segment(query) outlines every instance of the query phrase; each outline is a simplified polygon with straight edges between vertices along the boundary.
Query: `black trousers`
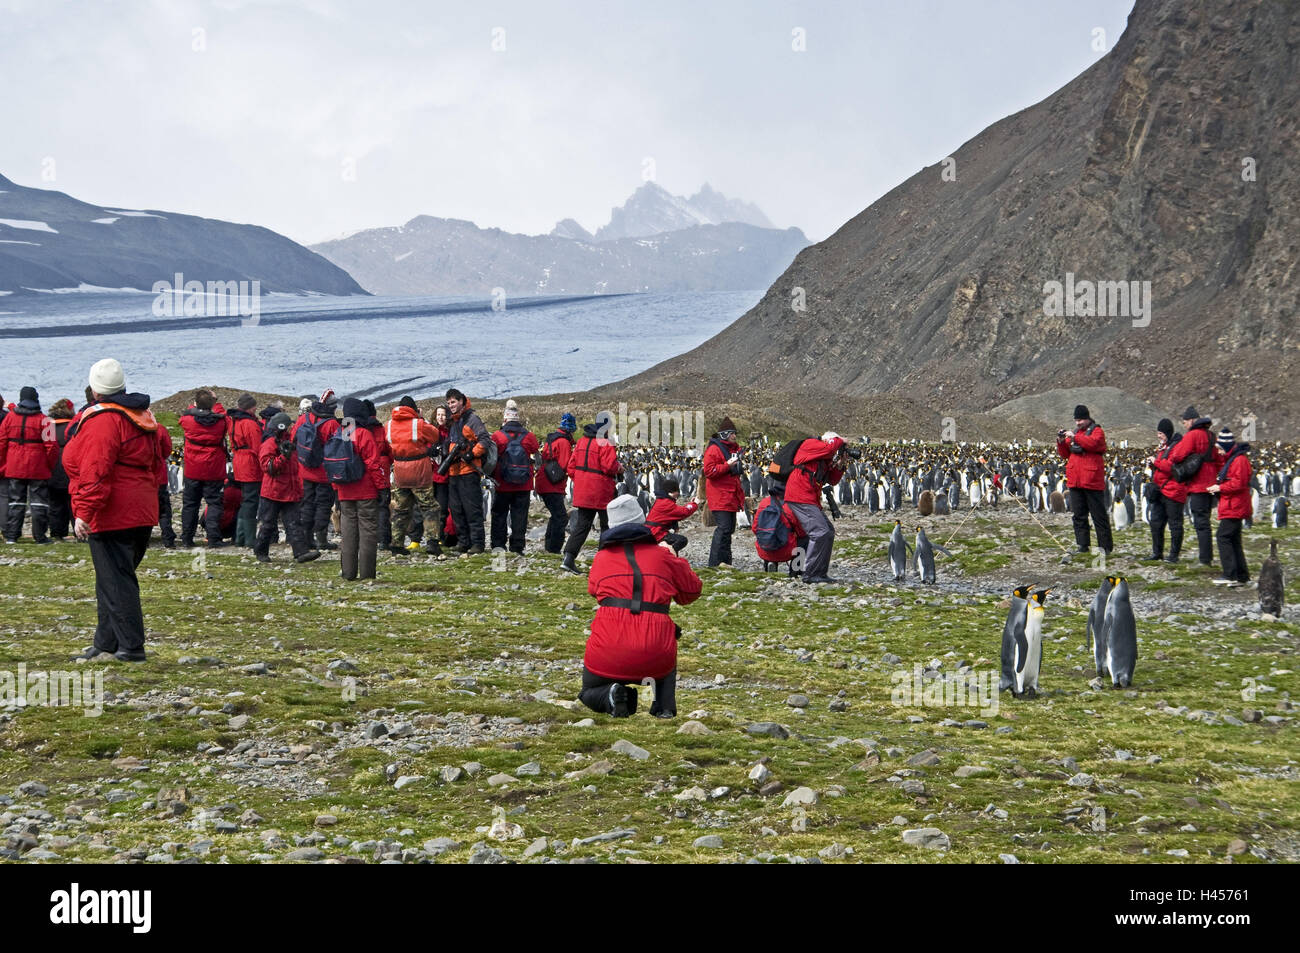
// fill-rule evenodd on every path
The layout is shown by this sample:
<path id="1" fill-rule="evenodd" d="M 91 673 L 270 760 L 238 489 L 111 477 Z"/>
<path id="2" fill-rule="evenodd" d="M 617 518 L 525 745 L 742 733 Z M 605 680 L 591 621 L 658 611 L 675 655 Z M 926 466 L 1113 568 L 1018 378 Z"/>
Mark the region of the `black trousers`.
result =
<path id="1" fill-rule="evenodd" d="M 1198 559 L 1204 565 L 1212 565 L 1213 558 L 1211 524 L 1212 496 L 1208 493 L 1190 493 L 1188 499 L 1188 503 L 1198 542 Z"/>
<path id="2" fill-rule="evenodd" d="M 239 482 L 242 494 L 237 519 L 241 521 L 245 520 L 256 521 L 259 510 L 260 489 L 261 485 L 260 480 L 255 482 Z"/>
<path id="3" fill-rule="evenodd" d="M 687 546 L 688 542 L 687 538 L 683 535 L 672 531 L 666 531 L 664 541 L 668 542 L 675 552 L 679 554 Z"/>
<path id="4" fill-rule="evenodd" d="M 485 548 L 485 539 L 481 477 L 476 473 L 450 477 L 447 484 L 450 509 L 457 535 L 457 547 L 463 552 L 474 546 Z"/>
<path id="5" fill-rule="evenodd" d="M 1164 532 L 1167 524 L 1169 530 L 1170 538 L 1169 559 L 1176 561 L 1180 553 L 1184 534 L 1183 519 L 1183 503 L 1175 502 L 1162 494 L 1157 500 L 1150 504 L 1150 525 L 1152 536 L 1152 554 L 1161 558 L 1164 554 Z"/>
<path id="6" fill-rule="evenodd" d="M 67 487 L 61 487 L 49 486 L 49 525 L 48 529 L 50 536 L 56 539 L 66 539 L 72 520 L 70 506 L 70 495 Z"/>
<path id="7" fill-rule="evenodd" d="M 103 652 L 143 651 L 145 634 L 138 580 L 136 570 L 145 554 L 152 531 L 152 526 L 90 534 L 89 546 L 95 573 L 98 622 L 94 637 L 94 647 Z"/>
<path id="8" fill-rule="evenodd" d="M 296 501 L 276 501 L 262 496 L 259 500 L 257 533 L 253 548 L 256 555 L 268 555 L 270 546 L 278 537 L 277 521 L 283 524 L 286 536 L 295 558 L 311 549 L 302 525 L 300 514 L 300 503 Z"/>
<path id="9" fill-rule="evenodd" d="M 300 506 L 299 515 L 304 533 L 309 538 L 318 531 L 326 531 L 329 526 L 335 499 L 335 491 L 330 483 L 318 483 L 308 480 L 303 481 L 303 496 Z"/>
<path id="10" fill-rule="evenodd" d="M 379 547 L 385 549 L 389 548 L 392 538 L 390 521 L 391 517 L 391 489 L 381 489 L 377 499 L 378 525 L 377 530 Z"/>
<path id="11" fill-rule="evenodd" d="M 1242 535 L 1243 521 L 1239 519 L 1220 519 L 1216 533 L 1219 546 L 1220 560 L 1224 578 L 1249 583 L 1250 576 L 1242 545 Z"/>
<path id="12" fill-rule="evenodd" d="M 439 483 L 435 482 L 433 486 L 434 494 L 438 507 L 437 515 L 438 533 L 437 538 L 440 543 L 445 543 L 449 541 L 449 537 L 445 530 L 446 521 L 450 513 L 450 491 L 448 482 Z"/>
<path id="13" fill-rule="evenodd" d="M 735 512 L 714 511 L 715 529 L 711 543 L 708 566 L 713 567 L 723 563 L 732 564 L 732 536 L 736 530 L 737 517 Z"/>
<path id="14" fill-rule="evenodd" d="M 8 481 L 8 507 L 6 516 L 5 537 L 14 542 L 21 536 L 26 511 L 30 504 L 32 514 L 32 537 L 36 540 L 45 539 L 49 519 L 48 481 L 11 478 Z"/>
<path id="15" fill-rule="evenodd" d="M 173 519 L 172 498 L 168 487 L 165 483 L 158 488 L 159 516 L 159 528 L 164 544 L 174 544 L 176 540 L 176 533 L 172 524 Z"/>
<path id="16" fill-rule="evenodd" d="M 563 550 L 565 554 L 576 557 L 584 545 L 591 530 L 594 521 L 599 518 L 600 529 L 602 533 L 608 529 L 608 515 L 605 509 L 596 509 L 580 507 L 575 507 L 570 514 L 569 536 Z"/>
<path id="17" fill-rule="evenodd" d="M 562 551 L 565 537 L 565 529 L 569 519 L 569 515 L 565 505 L 563 492 L 539 494 L 550 515 L 546 528 L 544 548 L 546 552 L 558 554 Z"/>
<path id="18" fill-rule="evenodd" d="M 1089 514 L 1096 529 L 1098 547 L 1108 554 L 1113 548 L 1110 522 L 1105 502 L 1105 494 L 1103 490 L 1089 490 L 1070 487 L 1069 491 L 1070 497 L 1070 506 L 1077 545 L 1083 550 L 1090 549 Z"/>
<path id="19" fill-rule="evenodd" d="M 522 554 L 525 549 L 527 522 L 531 491 L 527 490 L 503 491 L 498 489 L 494 496 L 491 514 L 491 549 L 505 548 L 507 536 L 507 519 L 509 523 L 509 549 L 513 552 Z"/>
<path id="20" fill-rule="evenodd" d="M 617 680 L 608 679 L 590 672 L 584 665 L 582 679 L 582 689 L 579 696 L 580 701 L 590 709 L 600 713 L 612 713 L 612 705 L 609 698 L 609 687 L 621 683 Z M 655 681 L 655 700 L 650 709 L 651 715 L 663 712 L 676 714 L 675 689 L 678 671 L 674 670 L 664 677 Z M 640 682 L 622 682 L 622 684 L 635 685 Z M 632 712 L 636 711 L 635 700 L 631 707 Z"/>
<path id="21" fill-rule="evenodd" d="M 181 538 L 183 545 L 188 547 L 194 545 L 194 536 L 198 521 L 200 502 L 207 503 L 205 529 L 207 540 L 211 543 L 221 540 L 220 526 L 223 510 L 223 496 L 224 482 L 218 480 L 202 481 L 188 478 L 184 479 L 182 497 L 182 519 Z"/>

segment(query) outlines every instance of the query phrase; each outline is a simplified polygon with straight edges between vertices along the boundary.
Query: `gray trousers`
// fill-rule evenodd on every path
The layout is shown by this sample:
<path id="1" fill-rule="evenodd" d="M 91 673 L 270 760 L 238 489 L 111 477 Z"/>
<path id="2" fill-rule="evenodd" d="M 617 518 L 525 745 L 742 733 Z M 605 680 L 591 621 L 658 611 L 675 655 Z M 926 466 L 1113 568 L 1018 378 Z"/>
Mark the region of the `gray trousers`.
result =
<path id="1" fill-rule="evenodd" d="M 341 540 L 339 549 L 342 579 L 348 580 L 376 578 L 378 534 L 378 498 L 358 500 L 339 500 Z"/>
<path id="2" fill-rule="evenodd" d="M 801 524 L 808 538 L 804 572 L 804 578 L 826 576 L 828 572 L 835 534 L 834 528 L 818 504 L 787 503 Z"/>

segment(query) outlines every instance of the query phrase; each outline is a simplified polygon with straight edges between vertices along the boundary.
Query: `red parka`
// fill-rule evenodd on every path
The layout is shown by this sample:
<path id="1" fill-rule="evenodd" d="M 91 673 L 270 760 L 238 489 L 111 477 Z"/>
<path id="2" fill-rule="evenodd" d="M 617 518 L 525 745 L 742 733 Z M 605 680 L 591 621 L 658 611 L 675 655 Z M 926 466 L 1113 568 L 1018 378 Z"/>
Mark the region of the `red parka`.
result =
<path id="1" fill-rule="evenodd" d="M 59 451 L 54 422 L 38 409 L 32 411 L 20 406 L 6 415 L 0 423 L 0 474 L 9 479 L 32 480 L 49 480 L 58 457 Z"/>
<path id="2" fill-rule="evenodd" d="M 667 533 L 676 529 L 678 521 L 687 518 L 698 510 L 699 504 L 693 501 L 683 505 L 670 497 L 659 497 L 653 503 L 644 523 L 650 530 L 656 541 L 663 541 Z"/>
<path id="3" fill-rule="evenodd" d="M 160 424 L 157 429 L 157 435 L 161 457 L 158 473 L 158 487 L 168 487 L 169 481 L 168 462 L 173 451 L 173 441 L 168 429 Z"/>
<path id="4" fill-rule="evenodd" d="M 563 494 L 567 488 L 567 469 L 573 446 L 573 437 L 566 432 L 557 430 L 547 436 L 545 445 L 541 448 L 542 465 L 535 475 L 535 489 L 539 494 L 558 493 Z M 545 462 L 553 458 L 566 472 L 566 476 L 558 483 L 554 483 L 547 478 L 545 472 Z"/>
<path id="5" fill-rule="evenodd" d="M 184 477 L 191 480 L 208 481 L 224 481 L 226 477 L 227 452 L 226 441 L 229 429 L 229 420 L 218 403 L 211 412 L 191 407 L 180 416 L 180 423 L 184 436 Z"/>
<path id="6" fill-rule="evenodd" d="M 364 426 L 374 439 L 379 457 L 379 468 L 383 475 L 382 482 L 378 487 L 380 491 L 389 489 L 393 464 L 393 451 L 386 437 L 385 426 L 372 417 Z"/>
<path id="7" fill-rule="evenodd" d="M 380 489 L 387 488 L 387 474 L 383 472 L 379 447 L 373 435 L 365 427 L 356 426 L 353 431 L 354 452 L 361 458 L 365 471 L 361 479 L 350 483 L 332 483 L 340 501 L 377 499 Z"/>
<path id="8" fill-rule="evenodd" d="M 72 511 L 75 517 L 88 522 L 92 534 L 155 525 L 158 521 L 158 476 L 160 469 L 165 472 L 166 458 L 162 456 L 162 443 L 157 433 L 159 426 L 149 409 L 147 396 L 135 394 L 118 394 L 86 409 L 78 416 L 76 432 L 64 448 L 63 465 L 68 474 Z"/>
<path id="9" fill-rule="evenodd" d="M 258 453 L 262 440 L 263 422 L 255 415 L 239 410 L 229 411 L 230 427 L 230 445 L 232 453 L 233 473 L 234 479 L 239 483 L 260 482 L 261 472 L 258 460 Z"/>
<path id="10" fill-rule="evenodd" d="M 1204 417 L 1194 421 L 1178 442 L 1174 451 L 1170 455 L 1170 463 L 1178 463 L 1193 455 L 1202 455 L 1203 462 L 1196 475 L 1186 484 L 1188 494 L 1207 492 L 1208 487 L 1214 483 L 1223 461 L 1223 457 L 1210 434 L 1211 418 Z"/>
<path id="11" fill-rule="evenodd" d="M 1219 520 L 1232 519 L 1244 519 L 1252 517 L 1251 481 L 1252 467 L 1248 456 L 1249 444 L 1238 443 L 1225 457 L 1227 461 L 1221 468 L 1222 475 L 1217 481 L 1219 486 L 1218 515 Z"/>
<path id="12" fill-rule="evenodd" d="M 498 449 L 497 475 L 501 474 L 505 465 L 505 452 L 512 434 L 523 433 L 520 441 L 522 448 L 529 457 L 529 476 L 525 481 L 518 483 L 508 483 L 498 476 L 497 490 L 508 492 L 519 491 L 531 491 L 534 487 L 534 475 L 531 460 L 538 451 L 539 443 L 536 435 L 525 429 L 522 424 L 512 422 L 506 424 L 491 435 Z"/>
<path id="13" fill-rule="evenodd" d="M 1104 457 L 1107 448 L 1104 430 L 1094 422 L 1090 422 L 1056 444 L 1058 454 L 1067 460 L 1066 469 L 1067 486 L 1073 489 L 1103 490 L 1105 486 Z M 1077 445 L 1082 452 L 1072 452 L 1071 444 Z"/>
<path id="14" fill-rule="evenodd" d="M 258 453 L 259 467 L 262 473 L 260 496 L 278 502 L 297 502 L 302 499 L 303 489 L 296 449 L 292 447 L 287 455 L 280 452 L 277 440 L 273 435 L 262 442 Z"/>
<path id="15" fill-rule="evenodd" d="M 618 461 L 616 448 L 607 439 L 584 434 L 575 444 L 566 467 L 567 474 L 573 481 L 573 493 L 572 502 L 575 507 L 600 510 L 605 508 L 615 497 L 615 480 L 623 471 Z"/>
<path id="16" fill-rule="evenodd" d="M 710 510 L 714 512 L 738 512 L 744 505 L 744 492 L 738 475 L 742 464 L 738 461 L 734 468 L 727 463 L 728 458 L 740 448 L 738 443 L 715 437 L 710 442 L 702 458 L 702 471 L 706 481 L 706 500 Z"/>
<path id="17" fill-rule="evenodd" d="M 795 467 L 786 484 L 785 499 L 786 503 L 804 503 L 822 506 L 822 488 L 826 485 L 838 485 L 844 472 L 830 464 L 845 445 L 842 438 L 836 437 L 828 442 L 813 438 L 804 439 L 795 454 L 793 462 Z"/>
<path id="18" fill-rule="evenodd" d="M 418 409 L 399 405 L 393 411 L 390 420 L 385 428 L 386 439 L 391 448 L 392 458 L 392 486 L 399 488 L 419 488 L 431 486 L 434 481 L 434 466 L 428 451 L 440 443 L 441 435 L 439 429 L 422 418 Z"/>
<path id="19" fill-rule="evenodd" d="M 1158 452 L 1152 465 L 1152 480 L 1166 498 L 1179 503 L 1186 502 L 1188 495 L 1188 486 L 1178 482 L 1172 478 L 1171 471 L 1173 462 L 1171 458 L 1181 442 L 1181 438 L 1176 438 L 1174 442 Z"/>
<path id="20" fill-rule="evenodd" d="M 313 405 L 313 409 L 306 414 L 300 416 L 295 423 L 291 433 L 295 440 L 298 431 L 305 419 L 309 418 L 317 424 L 318 436 L 322 447 L 340 427 L 340 421 L 331 413 L 327 414 L 323 412 L 322 405 L 318 403 Z M 312 468 L 300 464 L 299 469 L 302 480 L 326 485 L 330 482 L 323 466 Z"/>
<path id="21" fill-rule="evenodd" d="M 676 626 L 667 612 L 644 610 L 635 614 L 628 608 L 600 604 L 593 620 L 584 658 L 585 667 L 599 677 L 637 682 L 644 677 L 663 678 L 675 669 L 677 650 Z M 673 600 L 684 606 L 695 600 L 701 592 L 702 583 L 686 559 L 677 556 L 669 549 L 653 542 L 642 527 L 631 544 L 633 557 L 640 572 L 643 602 L 667 608 Z M 633 597 L 634 576 L 622 540 L 605 543 L 593 559 L 587 589 L 599 602 L 611 598 L 627 600 Z"/>

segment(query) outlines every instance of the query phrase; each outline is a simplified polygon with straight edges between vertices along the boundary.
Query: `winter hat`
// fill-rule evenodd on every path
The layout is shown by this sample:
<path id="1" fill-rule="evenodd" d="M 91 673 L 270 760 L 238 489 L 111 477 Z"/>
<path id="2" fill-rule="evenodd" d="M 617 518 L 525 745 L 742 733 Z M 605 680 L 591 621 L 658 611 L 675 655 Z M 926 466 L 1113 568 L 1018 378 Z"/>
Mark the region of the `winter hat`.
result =
<path id="1" fill-rule="evenodd" d="M 574 433 L 577 428 L 576 419 L 572 413 L 567 412 L 562 414 L 559 426 L 560 430 L 570 434 Z"/>
<path id="2" fill-rule="evenodd" d="M 736 427 L 729 416 L 724 416 L 724 417 L 719 425 L 717 433 L 721 434 L 727 432 L 735 433 Z"/>
<path id="3" fill-rule="evenodd" d="M 239 410 L 247 412 L 252 410 L 256 405 L 256 399 L 251 394 L 245 393 L 240 396 L 236 401 L 236 405 Z"/>
<path id="4" fill-rule="evenodd" d="M 300 413 L 305 413 L 310 410 L 314 402 L 311 398 L 304 397 L 300 402 L 299 407 Z"/>
<path id="5" fill-rule="evenodd" d="M 55 402 L 51 407 L 49 413 L 49 417 L 60 419 L 67 419 L 74 416 L 74 406 L 71 400 L 65 398 Z"/>
<path id="6" fill-rule="evenodd" d="M 402 397 L 399 402 L 399 406 L 405 407 L 413 409 L 418 409 L 417 404 L 413 397 L 408 395 Z"/>
<path id="7" fill-rule="evenodd" d="M 598 437 L 597 436 L 599 429 L 595 423 L 591 423 L 583 426 L 583 430 L 584 436 L 592 438 Z"/>
<path id="8" fill-rule="evenodd" d="M 1174 428 L 1172 421 L 1167 418 L 1162 418 L 1157 425 L 1157 431 L 1162 434 L 1167 438 L 1172 438 Z"/>
<path id="9" fill-rule="evenodd" d="M 281 412 L 274 415 L 270 420 L 268 424 L 269 431 L 278 432 L 288 431 L 294 423 L 288 414 Z"/>
<path id="10" fill-rule="evenodd" d="M 658 481 L 656 495 L 659 498 L 667 498 L 671 493 L 680 492 L 680 485 L 678 480 L 674 478 L 663 478 Z"/>
<path id="11" fill-rule="evenodd" d="M 519 413 L 518 408 L 506 407 L 503 412 L 503 420 L 506 422 L 517 422 L 519 419 Z"/>
<path id="12" fill-rule="evenodd" d="M 39 396 L 35 388 L 30 386 L 24 386 L 20 391 L 19 404 L 31 407 L 39 407 Z"/>
<path id="13" fill-rule="evenodd" d="M 1088 409 L 1085 405 L 1079 404 L 1074 409 L 1074 419 L 1079 420 L 1091 420 L 1091 415 Z"/>
<path id="14" fill-rule="evenodd" d="M 1231 429 L 1225 426 L 1219 432 L 1217 442 L 1218 447 L 1225 452 L 1229 451 L 1235 444 L 1235 438 Z"/>
<path id="15" fill-rule="evenodd" d="M 336 402 L 335 392 L 331 388 L 326 388 L 322 393 L 320 397 L 320 402 L 327 405 Z"/>
<path id="16" fill-rule="evenodd" d="M 1182 418 L 1184 421 L 1189 420 L 1194 420 L 1199 419 L 1200 415 L 1199 414 L 1193 405 L 1189 405 L 1183 413 Z"/>
<path id="17" fill-rule="evenodd" d="M 90 370 L 88 383 L 94 393 L 106 396 L 116 394 L 125 390 L 125 379 L 123 367 L 116 359 L 106 358 L 94 364 Z"/>
<path id="18" fill-rule="evenodd" d="M 353 397 L 349 397 L 344 399 L 342 407 L 343 417 L 352 419 L 355 423 L 359 424 L 370 416 L 366 410 L 365 403 L 361 400 Z"/>
<path id="19" fill-rule="evenodd" d="M 638 501 L 634 496 L 627 494 L 622 494 L 608 504 L 606 510 L 611 529 L 619 525 L 644 522 L 645 515 Z"/>
<path id="20" fill-rule="evenodd" d="M 373 418 L 376 414 L 376 409 L 374 404 L 370 399 L 365 399 L 362 401 L 368 416 Z"/>

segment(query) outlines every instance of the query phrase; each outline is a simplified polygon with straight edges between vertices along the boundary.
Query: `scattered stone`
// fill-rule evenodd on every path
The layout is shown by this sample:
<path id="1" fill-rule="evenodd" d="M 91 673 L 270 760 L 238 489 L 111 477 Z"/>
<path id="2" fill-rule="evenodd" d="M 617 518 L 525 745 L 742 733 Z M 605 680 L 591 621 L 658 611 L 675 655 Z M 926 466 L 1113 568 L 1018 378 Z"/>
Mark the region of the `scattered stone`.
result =
<path id="1" fill-rule="evenodd" d="M 524 850 L 522 856 L 525 858 L 529 858 L 545 851 L 549 845 L 547 838 L 543 837 L 538 837 L 529 844 Z"/>
<path id="2" fill-rule="evenodd" d="M 238 731 L 244 729 L 248 724 L 250 720 L 250 716 L 246 714 L 240 714 L 229 718 L 228 723 L 228 727 L 232 730 Z"/>
<path id="3" fill-rule="evenodd" d="M 708 799 L 708 794 L 702 787 L 692 786 L 673 796 L 676 801 L 697 801 L 702 802 Z"/>
<path id="4" fill-rule="evenodd" d="M 636 831 L 629 829 L 617 829 L 584 838 L 575 838 L 572 842 L 572 846 L 579 847 L 595 843 L 609 842 L 635 837 Z"/>
<path id="5" fill-rule="evenodd" d="M 522 765 L 515 769 L 515 774 L 522 776 L 536 776 L 540 775 L 542 769 L 539 763 L 530 761 Z"/>
<path id="6" fill-rule="evenodd" d="M 748 778 L 761 786 L 771 777 L 771 771 L 763 764 L 757 764 L 752 768 L 748 774 Z"/>
<path id="7" fill-rule="evenodd" d="M 1016 856 L 1017 855 L 1006 853 L 1000 853 L 998 856 L 1000 860 L 1003 864 L 1019 864 L 1020 862 Z"/>
<path id="8" fill-rule="evenodd" d="M 19 796 L 28 797 L 45 797 L 49 791 L 48 785 L 35 780 L 30 780 L 20 784 L 17 788 L 16 792 Z"/>
<path id="9" fill-rule="evenodd" d="M 915 797 L 923 797 L 927 796 L 927 791 L 923 782 L 917 779 L 905 779 L 900 786 L 903 793 Z"/>
<path id="10" fill-rule="evenodd" d="M 266 662 L 258 662 L 237 667 L 236 671 L 247 674 L 256 675 L 269 675 L 269 668 Z"/>
<path id="11" fill-rule="evenodd" d="M 935 850 L 947 850 L 951 846 L 949 837 L 938 828 L 928 827 L 929 828 L 907 829 L 902 832 L 902 839 L 905 844 Z"/>
<path id="12" fill-rule="evenodd" d="M 371 721 L 364 726 L 363 731 L 363 737 L 367 739 L 377 739 L 388 734 L 388 728 L 382 721 Z"/>
<path id="13" fill-rule="evenodd" d="M 613 762 L 603 759 L 593 763 L 587 767 L 582 769 L 566 773 L 565 777 L 571 779 L 580 779 L 584 778 L 609 775 L 614 769 Z"/>
<path id="14" fill-rule="evenodd" d="M 712 730 L 701 722 L 696 720 L 688 720 L 681 725 L 677 730 L 676 734 L 699 736 L 713 734 Z"/>
<path id="15" fill-rule="evenodd" d="M 784 784 L 778 780 L 771 780 L 760 787 L 759 792 L 760 796 L 767 797 L 774 796 L 784 790 Z"/>
<path id="16" fill-rule="evenodd" d="M 626 755 L 637 760 L 647 760 L 650 756 L 648 751 L 640 747 L 625 739 L 619 739 L 612 745 L 610 750 L 619 753 Z"/>
<path id="17" fill-rule="evenodd" d="M 934 751 L 927 749 L 909 758 L 906 763 L 911 766 L 922 767 L 927 767 L 939 764 L 941 759 Z"/>
<path id="18" fill-rule="evenodd" d="M 593 718 L 584 718 L 572 723 L 571 727 L 582 728 L 594 727 L 595 723 Z"/>
<path id="19" fill-rule="evenodd" d="M 1243 854 L 1247 851 L 1248 847 L 1247 843 L 1241 839 L 1234 839 L 1229 844 L 1227 848 L 1227 854 L 1230 856 L 1237 856 Z"/>
<path id="20" fill-rule="evenodd" d="M 338 818 L 334 815 L 330 814 L 321 814 L 316 816 L 313 824 L 317 827 L 335 826 L 338 822 Z"/>
<path id="21" fill-rule="evenodd" d="M 810 704 L 810 700 L 806 695 L 798 694 L 792 694 L 786 698 L 786 704 L 793 708 L 807 708 Z"/>
<path id="22" fill-rule="evenodd" d="M 725 846 L 720 835 L 712 834 L 703 836 L 696 838 L 693 842 L 693 847 L 700 849 L 721 849 Z"/>
<path id="23" fill-rule="evenodd" d="M 454 783 L 460 781 L 465 777 L 465 773 L 462 768 L 455 766 L 445 766 L 440 769 L 439 776 L 440 780 L 444 783 Z"/>
<path id="24" fill-rule="evenodd" d="M 305 847 L 294 850 L 285 855 L 285 860 L 294 861 L 312 862 L 321 860 L 324 856 L 321 850 L 315 847 Z"/>
<path id="25" fill-rule="evenodd" d="M 506 773 L 497 773 L 492 775 L 487 779 L 487 783 L 492 787 L 503 786 L 518 782 L 518 779 Z"/>
<path id="26" fill-rule="evenodd" d="M 790 792 L 785 798 L 782 803 L 782 807 L 799 806 L 809 806 L 816 805 L 819 801 L 819 795 L 811 787 L 801 786 Z"/>
<path id="27" fill-rule="evenodd" d="M 425 778 L 423 775 L 401 775 L 394 783 L 394 789 L 400 790 Z"/>
<path id="28" fill-rule="evenodd" d="M 789 731 L 783 726 L 777 723 L 771 722 L 756 722 L 748 725 L 745 730 L 751 735 L 758 736 L 766 736 L 784 740 L 789 738 Z"/>
<path id="29" fill-rule="evenodd" d="M 1067 780 L 1067 785 L 1075 787 L 1088 788 L 1093 786 L 1095 779 L 1091 775 L 1081 772 L 1074 775 Z"/>
<path id="30" fill-rule="evenodd" d="M 456 849 L 460 847 L 461 843 L 451 838 L 445 837 L 439 837 L 425 841 L 422 848 L 430 855 L 437 856 L 447 851 Z"/>
<path id="31" fill-rule="evenodd" d="M 994 771 L 988 767 L 969 765 L 964 765 L 957 768 L 953 775 L 960 778 L 979 777 L 985 777 L 993 775 Z"/>

